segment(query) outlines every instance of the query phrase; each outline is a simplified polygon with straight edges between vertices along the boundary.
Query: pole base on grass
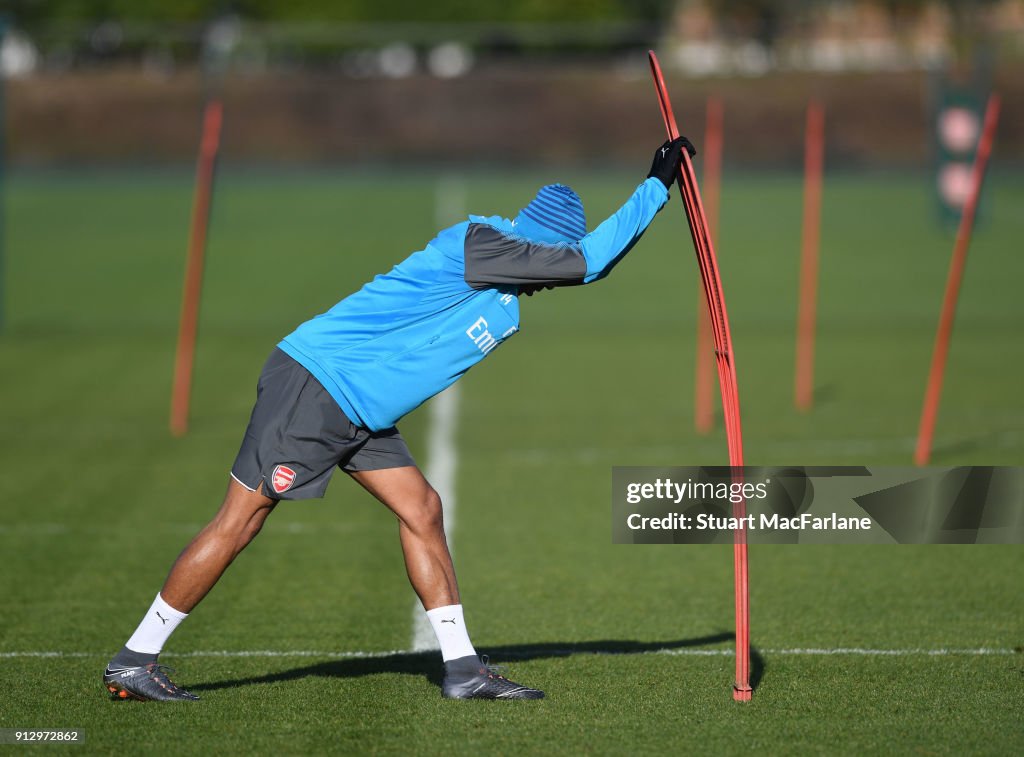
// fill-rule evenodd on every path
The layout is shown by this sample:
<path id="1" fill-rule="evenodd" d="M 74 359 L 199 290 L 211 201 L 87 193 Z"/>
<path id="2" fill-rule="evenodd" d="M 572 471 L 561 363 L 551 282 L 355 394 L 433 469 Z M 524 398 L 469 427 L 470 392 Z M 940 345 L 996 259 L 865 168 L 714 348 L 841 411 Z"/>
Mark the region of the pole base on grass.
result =
<path id="1" fill-rule="evenodd" d="M 751 701 L 752 697 L 752 689 L 749 685 L 742 687 L 734 684 L 733 689 L 733 699 L 736 701 L 743 701 L 741 702 Z"/>

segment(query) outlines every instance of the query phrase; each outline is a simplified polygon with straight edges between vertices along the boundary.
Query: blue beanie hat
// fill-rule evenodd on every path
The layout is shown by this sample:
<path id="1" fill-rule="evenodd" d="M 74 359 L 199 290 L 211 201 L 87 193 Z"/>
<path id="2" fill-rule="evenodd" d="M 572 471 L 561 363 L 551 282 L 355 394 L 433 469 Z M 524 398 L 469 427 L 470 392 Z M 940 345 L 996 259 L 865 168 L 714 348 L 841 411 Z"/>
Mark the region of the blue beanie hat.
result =
<path id="1" fill-rule="evenodd" d="M 551 184 L 541 188 L 534 199 L 518 214 L 514 221 L 514 227 L 517 234 L 531 240 L 551 244 L 563 242 L 576 243 L 586 235 L 586 220 L 581 199 L 570 187 L 560 184 Z"/>

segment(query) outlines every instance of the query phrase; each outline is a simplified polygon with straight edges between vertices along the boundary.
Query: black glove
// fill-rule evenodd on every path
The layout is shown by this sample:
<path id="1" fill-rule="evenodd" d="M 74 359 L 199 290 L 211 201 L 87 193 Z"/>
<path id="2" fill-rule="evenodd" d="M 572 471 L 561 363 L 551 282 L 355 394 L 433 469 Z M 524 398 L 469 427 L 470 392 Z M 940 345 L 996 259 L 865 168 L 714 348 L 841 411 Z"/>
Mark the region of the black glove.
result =
<path id="1" fill-rule="evenodd" d="M 691 159 L 696 155 L 696 151 L 691 142 L 685 137 L 679 137 L 674 140 L 666 142 L 656 151 L 648 177 L 656 177 L 669 189 L 678 175 L 682 149 L 685 147 Z"/>

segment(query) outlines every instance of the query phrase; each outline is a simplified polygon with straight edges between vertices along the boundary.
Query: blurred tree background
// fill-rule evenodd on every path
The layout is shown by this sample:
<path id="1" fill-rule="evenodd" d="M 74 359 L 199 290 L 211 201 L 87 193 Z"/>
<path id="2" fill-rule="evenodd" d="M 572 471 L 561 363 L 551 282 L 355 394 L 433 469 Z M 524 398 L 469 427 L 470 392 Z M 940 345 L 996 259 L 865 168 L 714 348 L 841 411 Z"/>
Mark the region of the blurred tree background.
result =
<path id="1" fill-rule="evenodd" d="M 222 88 L 226 109 L 226 160 L 345 163 L 377 160 L 397 143 L 407 159 L 426 162 L 533 161 L 586 162 L 599 149 L 608 163 L 635 161 L 645 130 L 635 120 L 650 115 L 645 53 L 657 48 L 681 110 L 699 123 L 709 94 L 722 98 L 726 107 L 727 167 L 790 167 L 800 162 L 803 110 L 812 96 L 827 105 L 830 166 L 926 166 L 933 91 L 941 79 L 967 78 L 978 93 L 998 87 L 1006 103 L 999 138 L 1002 159 L 1024 161 L 1024 0 L 524 0 L 516 3 L 491 0 L 347 0 L 0 0 L 0 16 L 5 22 L 0 65 L 7 87 L 7 153 L 16 164 L 185 163 L 194 156 L 196 117 L 211 88 Z"/>
<path id="2" fill-rule="evenodd" d="M 516 22 L 551 23 L 589 21 L 656 21 L 665 18 L 676 3 L 672 0 L 520 0 L 512 3 L 489 0 L 390 0 L 384 3 L 373 0 L 348 0 L 341 2 L 326 0 L 235 0 L 231 2 L 205 2 L 198 0 L 14 0 L 2 4 L 17 21 L 27 29 L 54 21 L 77 22 L 114 18 L 125 21 L 164 22 L 194 22 L 207 20 L 218 15 L 233 14 L 256 21 L 287 21 L 433 23 L 458 21 L 475 22 Z"/>

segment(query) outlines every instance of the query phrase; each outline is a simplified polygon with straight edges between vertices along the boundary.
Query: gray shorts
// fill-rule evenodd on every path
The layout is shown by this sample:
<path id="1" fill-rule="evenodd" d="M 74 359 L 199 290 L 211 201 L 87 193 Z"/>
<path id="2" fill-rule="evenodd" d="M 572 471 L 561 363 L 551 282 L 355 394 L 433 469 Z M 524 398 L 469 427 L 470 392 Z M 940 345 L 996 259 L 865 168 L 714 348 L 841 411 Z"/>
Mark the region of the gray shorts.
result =
<path id="1" fill-rule="evenodd" d="M 317 379 L 295 360 L 279 349 L 275 349 L 263 368 L 257 387 L 257 399 L 238 454 L 231 470 L 231 476 L 248 489 L 258 491 L 262 482 L 264 495 L 276 499 L 305 499 L 323 496 L 335 467 L 350 472 L 412 466 L 416 464 L 396 427 L 374 433 L 352 423 Z"/>

